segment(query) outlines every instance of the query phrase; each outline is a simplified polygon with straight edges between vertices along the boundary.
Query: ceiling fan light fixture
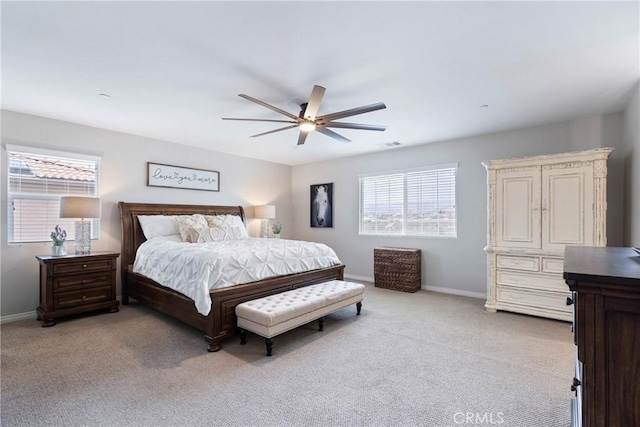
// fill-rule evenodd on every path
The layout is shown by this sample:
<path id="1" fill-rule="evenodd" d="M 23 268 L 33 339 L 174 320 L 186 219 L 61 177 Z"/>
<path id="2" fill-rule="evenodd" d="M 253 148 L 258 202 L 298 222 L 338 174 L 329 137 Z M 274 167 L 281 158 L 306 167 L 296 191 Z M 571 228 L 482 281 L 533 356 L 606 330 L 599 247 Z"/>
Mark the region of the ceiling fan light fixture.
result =
<path id="1" fill-rule="evenodd" d="M 310 132 L 315 131 L 344 143 L 349 143 L 349 139 L 328 128 L 356 129 L 363 130 L 384 131 L 387 126 L 361 124 L 357 123 L 336 122 L 335 120 L 362 114 L 387 108 L 385 104 L 381 102 L 373 104 L 318 116 L 319 107 L 326 89 L 322 86 L 314 85 L 311 95 L 307 103 L 300 104 L 301 110 L 298 116 L 262 101 L 244 94 L 239 94 L 239 96 L 289 118 L 291 120 L 236 118 L 221 118 L 226 120 L 287 123 L 291 125 L 253 135 L 251 137 L 258 137 L 298 127 L 299 131 L 297 146 L 305 145 L 304 144 Z"/>
<path id="2" fill-rule="evenodd" d="M 299 126 L 300 130 L 307 132 L 309 132 L 315 130 L 316 126 L 316 125 L 314 122 L 310 121 L 305 121 L 299 124 L 301 125 Z"/>

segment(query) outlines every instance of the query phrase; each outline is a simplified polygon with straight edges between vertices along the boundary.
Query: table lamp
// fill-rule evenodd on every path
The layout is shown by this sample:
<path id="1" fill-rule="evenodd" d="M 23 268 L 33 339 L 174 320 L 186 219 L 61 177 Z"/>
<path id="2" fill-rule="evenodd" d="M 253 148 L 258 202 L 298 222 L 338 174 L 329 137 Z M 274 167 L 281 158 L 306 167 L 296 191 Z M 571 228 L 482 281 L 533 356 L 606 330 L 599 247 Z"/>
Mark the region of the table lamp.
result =
<path id="1" fill-rule="evenodd" d="M 100 218 L 100 199 L 89 197 L 65 197 L 60 198 L 60 218 L 75 218 L 80 220 L 75 221 L 75 254 L 89 254 L 91 251 L 91 221 L 86 219 Z"/>
<path id="2" fill-rule="evenodd" d="M 255 206 L 255 217 L 261 219 L 262 219 L 262 238 L 269 238 L 269 219 L 272 219 L 276 217 L 275 215 L 276 211 L 274 205 L 265 205 L 261 206 Z"/>

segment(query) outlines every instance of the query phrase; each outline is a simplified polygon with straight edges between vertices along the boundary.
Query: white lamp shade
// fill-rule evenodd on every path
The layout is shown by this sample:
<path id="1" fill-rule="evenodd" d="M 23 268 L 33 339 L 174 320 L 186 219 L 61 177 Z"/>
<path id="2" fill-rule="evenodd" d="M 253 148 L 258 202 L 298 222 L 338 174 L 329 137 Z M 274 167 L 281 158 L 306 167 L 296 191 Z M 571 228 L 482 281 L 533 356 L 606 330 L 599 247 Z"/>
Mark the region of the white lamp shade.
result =
<path id="1" fill-rule="evenodd" d="M 255 209 L 255 216 L 256 218 L 267 219 L 272 219 L 276 217 L 276 210 L 274 205 L 265 205 L 261 206 L 256 206 Z"/>
<path id="2" fill-rule="evenodd" d="M 60 218 L 100 218 L 100 198 L 82 197 L 61 197 L 60 202 Z"/>

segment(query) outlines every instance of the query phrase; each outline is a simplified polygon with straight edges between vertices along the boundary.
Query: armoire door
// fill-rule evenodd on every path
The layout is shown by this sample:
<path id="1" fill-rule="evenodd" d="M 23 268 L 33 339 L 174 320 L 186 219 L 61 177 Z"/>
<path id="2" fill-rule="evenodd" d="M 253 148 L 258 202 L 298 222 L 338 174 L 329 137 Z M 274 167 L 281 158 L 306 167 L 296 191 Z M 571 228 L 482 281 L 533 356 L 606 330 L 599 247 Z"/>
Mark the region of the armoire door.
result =
<path id="1" fill-rule="evenodd" d="M 584 166 L 557 168 L 546 166 L 542 167 L 542 249 L 563 252 L 565 245 L 580 245 L 593 246 L 594 219 L 593 206 L 594 197 L 593 192 L 593 166 L 589 164 Z"/>
<path id="2" fill-rule="evenodd" d="M 496 245 L 500 247 L 541 248 L 541 230 L 540 207 L 541 183 L 540 167 L 523 170 L 511 171 L 499 171 L 496 178 L 496 208 L 495 212 L 496 236 Z"/>

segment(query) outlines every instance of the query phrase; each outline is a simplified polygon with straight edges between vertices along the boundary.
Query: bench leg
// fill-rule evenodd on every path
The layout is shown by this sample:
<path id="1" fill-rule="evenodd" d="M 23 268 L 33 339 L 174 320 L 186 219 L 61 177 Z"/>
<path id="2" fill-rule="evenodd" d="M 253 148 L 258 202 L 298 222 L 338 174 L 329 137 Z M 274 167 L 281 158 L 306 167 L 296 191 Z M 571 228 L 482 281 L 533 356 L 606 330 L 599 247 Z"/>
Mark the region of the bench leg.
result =
<path id="1" fill-rule="evenodd" d="M 322 317 L 318 319 L 318 329 L 319 331 L 323 331 L 324 325 L 324 317 Z"/>
<path id="2" fill-rule="evenodd" d="M 247 341 L 246 338 L 246 332 L 244 329 L 240 329 L 240 343 L 241 345 L 245 345 Z"/>
<path id="3" fill-rule="evenodd" d="M 267 356 L 272 356 L 273 339 L 269 338 L 265 338 L 266 349 L 267 351 Z"/>
<path id="4" fill-rule="evenodd" d="M 361 314 L 362 302 L 357 302 L 356 306 L 357 310 L 357 315 L 360 315 Z"/>

